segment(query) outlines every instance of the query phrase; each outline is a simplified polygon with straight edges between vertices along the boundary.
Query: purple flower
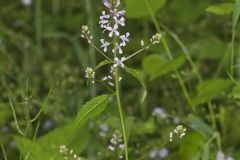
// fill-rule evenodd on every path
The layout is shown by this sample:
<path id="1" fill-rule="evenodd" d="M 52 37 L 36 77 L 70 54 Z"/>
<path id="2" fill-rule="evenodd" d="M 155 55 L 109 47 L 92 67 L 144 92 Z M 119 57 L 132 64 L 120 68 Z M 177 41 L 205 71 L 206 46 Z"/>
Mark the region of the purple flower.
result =
<path id="1" fill-rule="evenodd" d="M 107 52 L 107 47 L 111 44 L 109 42 L 105 41 L 103 40 L 105 39 L 102 39 L 100 40 L 102 44 L 101 47 L 102 49 L 103 47 L 104 52 Z"/>
<path id="2" fill-rule="evenodd" d="M 120 46 L 126 46 L 126 42 L 129 42 L 129 38 L 128 38 L 130 34 L 131 33 L 127 32 L 126 35 L 119 36 L 121 37 L 119 38 L 123 41 L 120 43 Z"/>
<path id="3" fill-rule="evenodd" d="M 125 66 L 123 62 L 127 59 L 124 57 L 120 58 L 122 59 L 118 59 L 118 57 L 117 57 L 114 58 L 115 64 L 112 66 L 116 68 L 117 66 L 121 66 L 123 69 L 124 67 Z"/>

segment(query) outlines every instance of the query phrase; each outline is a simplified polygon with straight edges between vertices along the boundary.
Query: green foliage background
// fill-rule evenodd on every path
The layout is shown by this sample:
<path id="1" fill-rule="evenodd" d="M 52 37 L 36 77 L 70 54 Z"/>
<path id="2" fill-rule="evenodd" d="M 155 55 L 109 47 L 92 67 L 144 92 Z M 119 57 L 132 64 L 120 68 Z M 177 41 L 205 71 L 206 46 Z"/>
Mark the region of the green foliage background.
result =
<path id="1" fill-rule="evenodd" d="M 182 139 L 166 145 L 169 150 L 168 160 L 216 160 L 216 153 L 220 150 L 236 159 L 240 159 L 240 115 L 240 81 L 239 59 L 240 51 L 240 31 L 239 26 L 240 0 L 126 0 L 122 2 L 122 6 L 126 11 L 127 25 L 124 30 L 131 33 L 131 39 L 124 52 L 125 55 L 129 55 L 141 47 L 140 40 L 148 41 L 152 35 L 159 31 L 159 27 L 168 47 L 174 55 L 171 59 L 165 49 L 164 42 L 157 45 L 126 63 L 126 71 L 122 72 L 123 79 L 121 83 L 122 89 L 123 108 L 126 115 L 127 132 L 129 139 L 130 159 L 135 160 L 155 149 L 161 148 L 168 139 L 168 135 L 176 126 L 176 120 L 187 128 L 187 135 Z M 0 0 L 0 130 L 0 140 L 1 146 L 0 159 L 4 159 L 4 151 L 10 160 L 21 159 L 43 160 L 64 159 L 59 153 L 59 146 L 64 144 L 71 148 L 82 157 L 90 160 L 103 159 L 117 159 L 117 155 L 110 152 L 108 148 L 112 133 L 116 130 L 121 130 L 115 98 L 104 89 L 100 84 L 92 85 L 87 85 L 87 81 L 84 77 L 85 69 L 90 66 L 94 67 L 103 60 L 80 36 L 82 24 L 87 24 L 92 32 L 96 43 L 104 36 L 98 24 L 98 19 L 103 8 L 102 2 L 98 0 L 34 0 L 30 6 L 24 6 L 20 0 Z M 152 116 L 152 112 L 156 106 L 161 106 L 168 115 L 167 119 L 159 120 Z M 106 75 L 108 70 L 104 65 L 98 68 L 96 76 L 101 78 Z M 109 129 L 104 138 L 99 135 L 101 131 L 99 127 L 103 123 L 108 125 Z M 178 80 L 179 75 L 189 94 L 189 100 L 187 100 Z M 94 105 L 95 109 L 82 118 L 86 111 L 93 108 Z M 13 108 L 16 114 L 14 118 Z M 149 159 L 147 155 L 144 159 Z"/>

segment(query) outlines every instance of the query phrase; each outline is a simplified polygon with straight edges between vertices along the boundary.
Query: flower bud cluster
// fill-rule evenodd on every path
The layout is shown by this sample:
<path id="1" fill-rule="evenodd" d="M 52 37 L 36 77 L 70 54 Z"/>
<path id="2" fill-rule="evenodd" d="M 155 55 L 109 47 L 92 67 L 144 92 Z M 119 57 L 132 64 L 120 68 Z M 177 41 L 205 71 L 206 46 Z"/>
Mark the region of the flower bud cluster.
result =
<path id="1" fill-rule="evenodd" d="M 95 82 L 94 80 L 95 76 L 95 71 L 91 68 L 88 67 L 85 71 L 85 76 L 93 85 Z"/>
<path id="2" fill-rule="evenodd" d="M 89 44 L 91 43 L 91 41 L 93 38 L 91 34 L 87 25 L 83 25 L 82 28 L 81 32 L 82 31 L 81 37 L 84 38 L 86 38 Z"/>
<path id="3" fill-rule="evenodd" d="M 174 138 L 178 138 L 182 139 L 183 137 L 184 135 L 185 137 L 186 131 L 186 127 L 185 129 L 182 125 L 178 125 L 173 131 L 174 132 L 170 132 L 169 136 L 169 140 L 172 141 L 173 141 Z"/>
<path id="4" fill-rule="evenodd" d="M 157 34 L 153 35 L 151 39 L 150 38 L 150 42 L 153 44 L 157 44 L 160 43 L 160 42 L 162 35 L 158 33 L 155 33 Z"/>
<path id="5" fill-rule="evenodd" d="M 112 136 L 112 138 L 111 138 L 109 147 L 108 147 L 110 151 L 114 152 L 118 150 L 118 149 L 123 150 L 124 150 L 124 146 L 123 142 L 122 135 L 119 131 L 116 131 Z"/>
<path id="6" fill-rule="evenodd" d="M 81 158 L 76 155 L 72 149 L 70 151 L 65 145 L 61 145 L 59 148 L 59 152 L 64 155 L 64 160 L 81 160 Z"/>

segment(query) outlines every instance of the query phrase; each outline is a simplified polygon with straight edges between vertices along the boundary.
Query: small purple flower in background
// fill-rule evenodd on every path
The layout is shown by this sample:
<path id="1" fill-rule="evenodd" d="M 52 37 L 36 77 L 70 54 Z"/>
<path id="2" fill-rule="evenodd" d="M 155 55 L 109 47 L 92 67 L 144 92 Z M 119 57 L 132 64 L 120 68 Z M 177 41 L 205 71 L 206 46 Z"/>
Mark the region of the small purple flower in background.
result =
<path id="1" fill-rule="evenodd" d="M 44 123 L 42 129 L 44 130 L 42 131 L 47 131 L 53 127 L 54 126 L 54 122 L 50 119 L 47 119 Z"/>
<path id="2" fill-rule="evenodd" d="M 152 113 L 152 115 L 159 119 L 160 120 L 166 119 L 167 117 L 167 115 L 164 109 L 160 107 L 156 107 L 156 109 L 155 107 Z"/>
<path id="3" fill-rule="evenodd" d="M 32 0 L 21 0 L 22 4 L 27 7 L 28 5 L 29 7 L 32 3 Z"/>
<path id="4" fill-rule="evenodd" d="M 99 135 L 103 137 L 105 137 L 107 132 L 108 132 L 109 129 L 107 124 L 103 123 L 99 125 L 100 132 Z"/>
<path id="5" fill-rule="evenodd" d="M 218 151 L 216 156 L 216 160 L 236 160 L 234 158 L 229 156 L 225 157 L 225 156 L 224 152 L 220 151 Z"/>
<path id="6" fill-rule="evenodd" d="M 166 158 L 168 156 L 169 152 L 170 151 L 166 148 L 163 148 L 159 150 L 158 154 L 160 158 Z"/>
<path id="7" fill-rule="evenodd" d="M 156 149 L 152 150 L 149 154 L 149 158 L 152 159 L 160 159 L 158 158 L 162 159 L 166 158 L 168 156 L 169 152 L 170 151 L 166 148 L 162 148 L 160 149 Z"/>

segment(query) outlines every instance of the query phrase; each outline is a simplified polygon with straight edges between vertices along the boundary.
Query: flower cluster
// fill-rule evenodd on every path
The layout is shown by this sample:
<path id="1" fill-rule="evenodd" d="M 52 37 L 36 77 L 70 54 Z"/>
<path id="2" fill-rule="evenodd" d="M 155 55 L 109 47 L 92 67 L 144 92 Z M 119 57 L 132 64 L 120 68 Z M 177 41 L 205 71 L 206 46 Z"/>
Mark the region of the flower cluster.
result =
<path id="1" fill-rule="evenodd" d="M 173 138 L 180 138 L 181 139 L 184 135 L 185 137 L 186 132 L 185 134 L 186 130 L 187 129 L 182 126 L 182 125 L 178 125 L 174 130 L 173 132 L 170 132 L 169 136 L 169 140 L 172 141 L 173 141 Z"/>
<path id="2" fill-rule="evenodd" d="M 59 148 L 59 152 L 64 155 L 64 159 L 67 160 L 81 160 L 81 158 L 76 155 L 72 149 L 70 151 L 68 148 L 67 149 L 65 145 L 61 145 Z"/>
<path id="3" fill-rule="evenodd" d="M 118 10 L 118 8 L 120 4 L 120 0 L 115 0 L 111 3 L 107 1 L 106 0 L 103 4 L 106 6 L 107 10 L 107 13 L 106 11 L 102 11 L 102 15 L 100 17 L 99 23 L 101 28 L 103 28 L 103 32 L 107 31 L 108 33 L 109 38 L 113 38 L 114 35 L 119 41 L 120 42 L 114 42 L 112 52 L 122 54 L 123 52 L 123 47 L 125 47 L 127 42 L 129 42 L 129 38 L 130 34 L 129 32 L 126 33 L 121 35 L 119 31 L 119 27 L 124 26 L 125 26 L 125 17 L 124 19 L 125 11 L 123 10 Z M 101 44 L 101 48 L 103 48 L 104 52 L 108 52 L 108 48 L 111 43 L 108 42 L 103 39 L 100 40 Z M 123 67 L 124 67 L 124 65 L 120 65 Z"/>
<path id="4" fill-rule="evenodd" d="M 85 71 L 86 72 L 85 76 L 93 85 L 95 83 L 94 79 L 95 77 L 95 73 L 93 69 L 88 67 Z"/>
<path id="5" fill-rule="evenodd" d="M 160 33 L 155 33 L 157 34 L 153 35 L 151 39 L 150 38 L 150 42 L 153 44 L 157 44 L 161 42 L 160 41 L 162 36 Z"/>
<path id="6" fill-rule="evenodd" d="M 216 160 L 234 160 L 234 158 L 230 156 L 228 156 L 226 157 L 224 153 L 221 151 L 219 151 L 216 156 Z"/>
<path id="7" fill-rule="evenodd" d="M 108 148 L 109 148 L 109 150 L 113 152 L 117 150 L 117 149 L 124 150 L 124 146 L 123 142 L 122 135 L 119 131 L 116 131 L 113 135 L 110 141 L 110 144 Z"/>
<path id="8" fill-rule="evenodd" d="M 83 25 L 82 28 L 82 32 L 81 36 L 82 38 L 86 38 L 89 44 L 90 44 L 92 39 L 93 39 L 93 36 L 91 34 L 87 25 Z"/>
<path id="9" fill-rule="evenodd" d="M 99 21 L 100 26 L 103 30 L 103 33 L 107 31 L 108 38 L 106 39 L 100 39 L 100 48 L 99 48 L 93 44 L 92 40 L 93 38 L 89 30 L 88 26 L 84 25 L 82 27 L 82 32 L 81 37 L 87 39 L 88 43 L 89 43 L 108 60 L 114 64 L 111 67 L 111 74 L 102 78 L 102 81 L 106 81 L 108 85 L 112 87 L 115 86 L 113 76 L 116 76 L 115 73 L 116 68 L 121 67 L 119 68 L 123 68 L 125 67 L 124 62 L 130 58 L 149 48 L 151 45 L 159 43 L 161 38 L 161 34 L 158 33 L 152 36 L 150 40 L 150 44 L 149 44 L 145 46 L 144 41 L 142 40 L 140 41 L 141 45 L 142 48 L 138 51 L 132 54 L 126 58 L 123 56 L 119 56 L 124 53 L 124 48 L 127 44 L 129 41 L 130 32 L 122 33 L 120 33 L 119 28 L 125 26 L 125 10 L 119 10 L 120 2 L 120 0 L 104 0 L 103 3 L 106 8 L 106 10 L 102 11 Z M 94 76 L 95 72 L 93 72 L 90 68 L 86 70 L 86 78 L 90 79 L 93 84 L 94 82 Z M 110 51 L 114 53 L 114 59 L 110 58 L 106 53 Z M 122 77 L 118 77 L 119 81 L 121 81 Z"/>

